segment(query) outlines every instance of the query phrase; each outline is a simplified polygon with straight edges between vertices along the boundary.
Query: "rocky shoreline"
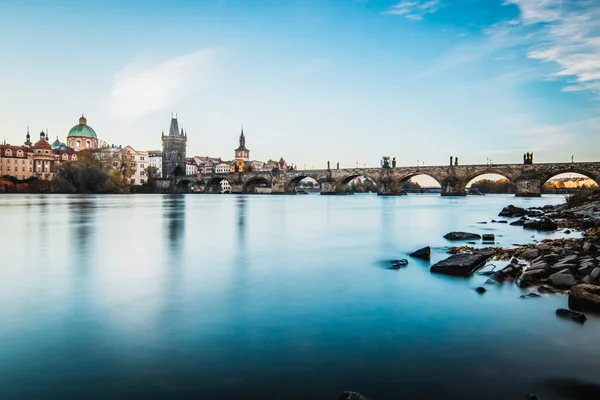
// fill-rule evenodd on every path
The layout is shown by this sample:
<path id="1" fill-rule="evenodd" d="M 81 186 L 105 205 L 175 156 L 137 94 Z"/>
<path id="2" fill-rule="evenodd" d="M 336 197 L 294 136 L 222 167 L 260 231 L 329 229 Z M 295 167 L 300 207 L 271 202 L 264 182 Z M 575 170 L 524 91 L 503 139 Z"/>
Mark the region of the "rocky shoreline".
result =
<path id="1" fill-rule="evenodd" d="M 469 276 L 476 272 L 480 275 L 489 276 L 485 284 L 512 283 L 521 288 L 532 289 L 530 293 L 520 297 L 524 298 L 534 298 L 544 294 L 552 293 L 569 295 L 568 309 L 557 309 L 557 315 L 583 323 L 587 318 L 582 312 L 600 313 L 600 195 L 591 196 L 584 204 L 569 208 L 569 203 L 556 206 L 548 206 L 525 209 L 509 205 L 500 212 L 499 216 L 513 220 L 507 222 L 511 225 L 538 231 L 561 231 L 566 234 L 581 233 L 580 237 L 557 239 L 546 239 L 538 243 L 516 245 L 512 248 L 490 247 L 478 248 L 467 246 L 456 246 L 449 249 L 450 257 L 431 266 L 431 272 L 453 275 Z M 465 240 L 481 238 L 480 235 L 463 232 L 451 232 L 443 237 L 452 240 Z M 499 270 L 482 268 L 489 260 L 498 261 L 508 261 L 507 265 Z M 477 287 L 477 292 L 481 294 L 486 292 L 485 287 Z"/>

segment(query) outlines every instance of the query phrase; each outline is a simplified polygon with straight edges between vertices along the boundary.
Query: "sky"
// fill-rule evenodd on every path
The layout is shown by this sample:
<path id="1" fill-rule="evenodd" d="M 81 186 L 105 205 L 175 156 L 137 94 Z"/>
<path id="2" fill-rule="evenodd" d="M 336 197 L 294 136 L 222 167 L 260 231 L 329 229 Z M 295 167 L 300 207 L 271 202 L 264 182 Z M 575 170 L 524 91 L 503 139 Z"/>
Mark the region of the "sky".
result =
<path id="1" fill-rule="evenodd" d="M 445 165 L 453 155 L 463 164 L 522 163 L 523 153 L 533 151 L 536 162 L 591 161 L 599 160 L 600 131 L 600 1 L 596 0 L 158 0 L 125 1 L 0 0 L 0 138 L 12 144 L 23 143 L 28 125 L 35 139 L 40 131 L 48 129 L 51 141 L 64 138 L 83 112 L 101 140 L 142 150 L 160 149 L 162 130 L 168 131 L 172 112 L 188 134 L 188 155 L 213 156 L 232 159 L 242 124 L 252 160 L 284 159 L 302 168 L 325 168 L 327 160 L 342 167 L 377 166 L 382 156 L 396 157 L 399 165 Z"/>

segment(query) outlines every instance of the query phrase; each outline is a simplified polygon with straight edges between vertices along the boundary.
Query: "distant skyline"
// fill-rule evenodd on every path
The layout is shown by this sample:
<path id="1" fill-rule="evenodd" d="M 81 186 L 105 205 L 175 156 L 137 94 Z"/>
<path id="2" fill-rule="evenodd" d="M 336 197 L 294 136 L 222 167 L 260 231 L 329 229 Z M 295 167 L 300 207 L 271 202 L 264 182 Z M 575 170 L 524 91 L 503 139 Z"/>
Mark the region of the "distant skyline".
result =
<path id="1" fill-rule="evenodd" d="M 259 0 L 86 1 L 32 0 L 28 2 L 0 0 L 1 107 L 0 138 L 12 144 L 23 143 L 28 125 L 33 137 L 48 128 L 51 142 L 58 136 L 62 141 L 83 112 L 101 140 L 145 150 L 161 149 L 161 130 L 168 131 L 171 113 L 178 114 L 179 123 L 188 133 L 188 155 L 232 157 L 243 124 L 251 159 L 285 159 L 302 167 L 323 168 L 328 160 L 343 167 L 377 166 L 382 155 L 396 157 L 399 165 L 447 164 L 450 156 L 458 156 L 461 163 L 519 163 L 524 152 L 533 151 L 537 162 L 579 161 L 597 161 L 600 135 L 600 1 L 534 0 Z"/>

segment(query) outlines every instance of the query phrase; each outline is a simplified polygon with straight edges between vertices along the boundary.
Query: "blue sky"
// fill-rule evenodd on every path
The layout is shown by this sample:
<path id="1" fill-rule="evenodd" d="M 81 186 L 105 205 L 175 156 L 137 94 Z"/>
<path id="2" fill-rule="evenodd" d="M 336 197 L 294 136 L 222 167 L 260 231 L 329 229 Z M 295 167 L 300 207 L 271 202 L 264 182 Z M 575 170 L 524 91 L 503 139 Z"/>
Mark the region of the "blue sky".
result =
<path id="1" fill-rule="evenodd" d="M 243 122 L 252 159 L 284 158 L 301 166 L 325 167 L 327 160 L 346 166 L 378 165 L 381 155 L 396 156 L 400 165 L 414 165 L 418 159 L 428 164 L 446 164 L 450 155 L 458 156 L 462 163 L 521 162 L 523 152 L 533 151 L 538 162 L 569 161 L 572 154 L 578 161 L 597 160 L 600 137 L 600 0 L 346 0 L 64 1 L 0 1 L 0 105 L 2 112 L 0 137 L 12 143 L 22 143 L 28 124 L 33 134 L 48 128 L 51 138 L 64 137 L 83 112 L 102 140 L 148 150 L 160 148 L 161 129 L 167 130 L 172 111 L 189 134 L 188 154 L 231 157 Z"/>

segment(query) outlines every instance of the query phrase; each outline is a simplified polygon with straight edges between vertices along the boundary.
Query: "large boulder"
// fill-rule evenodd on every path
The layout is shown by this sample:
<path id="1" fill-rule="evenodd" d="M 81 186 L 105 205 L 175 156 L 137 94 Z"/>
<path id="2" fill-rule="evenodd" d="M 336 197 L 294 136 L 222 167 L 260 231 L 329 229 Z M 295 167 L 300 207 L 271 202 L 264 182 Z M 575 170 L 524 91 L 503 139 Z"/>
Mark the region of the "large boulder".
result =
<path id="1" fill-rule="evenodd" d="M 532 248 L 532 249 L 527 250 L 520 255 L 523 258 L 528 260 L 532 260 L 537 258 L 540 254 L 540 250 L 536 248 Z"/>
<path id="2" fill-rule="evenodd" d="M 556 311 L 556 315 L 564 318 L 568 318 L 573 320 L 574 321 L 582 323 L 586 321 L 588 319 L 587 318 L 583 313 L 569 310 L 565 309 L 557 309 Z"/>
<path id="3" fill-rule="evenodd" d="M 568 270 L 564 270 L 557 273 L 550 275 L 549 282 L 555 287 L 563 289 L 568 289 L 575 285 L 578 283 L 574 276 Z"/>
<path id="4" fill-rule="evenodd" d="M 492 252 L 484 251 L 473 253 L 463 253 L 454 255 L 433 265 L 430 270 L 431 272 L 459 276 L 469 276 L 486 262 L 493 254 Z"/>
<path id="5" fill-rule="evenodd" d="M 591 280 L 596 281 L 600 281 L 600 267 L 596 267 L 591 271 L 590 276 Z"/>
<path id="6" fill-rule="evenodd" d="M 526 214 L 526 210 L 522 208 L 513 206 L 514 205 L 510 205 L 508 206 L 503 208 L 501 212 L 497 215 L 507 217 L 520 217 L 525 215 Z"/>
<path id="7" fill-rule="evenodd" d="M 519 219 L 510 223 L 510 225 L 515 226 L 523 226 L 528 220 L 529 222 L 529 218 L 528 218 L 524 216 Z"/>
<path id="8" fill-rule="evenodd" d="M 579 284 L 571 287 L 569 294 L 569 307 L 573 309 L 582 310 L 587 310 L 596 312 L 600 312 L 600 286 L 587 284 Z"/>
<path id="9" fill-rule="evenodd" d="M 481 235 L 472 233 L 464 232 L 451 232 L 443 236 L 445 239 L 454 241 L 469 240 L 477 239 L 481 239 Z"/>
<path id="10" fill-rule="evenodd" d="M 552 231 L 557 230 L 558 226 L 552 219 L 545 217 L 537 219 L 532 219 L 527 221 L 523 224 L 523 228 L 536 230 L 543 231 Z"/>
<path id="11" fill-rule="evenodd" d="M 427 246 L 417 250 L 409 255 L 409 256 L 423 259 L 428 260 L 430 259 L 431 249 L 429 246 Z"/>

